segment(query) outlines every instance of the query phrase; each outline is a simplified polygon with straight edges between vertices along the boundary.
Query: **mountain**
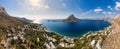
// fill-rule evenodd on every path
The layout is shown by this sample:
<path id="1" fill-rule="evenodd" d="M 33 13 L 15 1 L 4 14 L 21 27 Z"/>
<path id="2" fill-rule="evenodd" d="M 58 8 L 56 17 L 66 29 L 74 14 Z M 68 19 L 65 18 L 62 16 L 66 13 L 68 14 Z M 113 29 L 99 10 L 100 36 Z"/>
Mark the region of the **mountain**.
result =
<path id="1" fill-rule="evenodd" d="M 17 18 L 21 20 L 29 23 L 33 22 L 33 20 L 30 20 L 26 18 Z"/>
<path id="2" fill-rule="evenodd" d="M 25 22 L 15 17 L 10 16 L 7 12 L 6 12 L 4 7 L 0 6 L 0 26 L 4 27 L 5 26 L 16 26 L 26 24 L 28 22 Z"/>
<path id="3" fill-rule="evenodd" d="M 77 18 L 76 18 L 73 14 L 71 15 L 66 19 L 63 21 L 68 22 L 79 22 L 81 20 Z"/>

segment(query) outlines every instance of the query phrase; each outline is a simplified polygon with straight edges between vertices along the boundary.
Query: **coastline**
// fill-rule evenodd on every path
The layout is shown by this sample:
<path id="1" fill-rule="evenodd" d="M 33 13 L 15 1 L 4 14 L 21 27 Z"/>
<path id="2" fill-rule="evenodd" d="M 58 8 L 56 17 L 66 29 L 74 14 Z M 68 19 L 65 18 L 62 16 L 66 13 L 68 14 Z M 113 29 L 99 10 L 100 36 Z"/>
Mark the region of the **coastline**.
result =
<path id="1" fill-rule="evenodd" d="M 71 37 L 73 38 L 65 36 L 57 33 L 58 32 L 53 32 L 49 30 L 50 32 L 55 33 L 55 34 L 60 36 L 65 37 L 76 40 L 77 38 L 78 41 L 82 41 L 77 43 L 80 43 L 86 39 L 88 42 L 82 43 L 86 45 L 86 43 L 89 43 L 88 47 L 92 47 L 90 45 L 90 41 L 91 43 L 93 39 L 94 40 L 99 41 L 100 40 L 103 45 L 104 38 L 105 39 L 109 34 L 109 32 L 112 32 L 108 30 L 111 29 L 112 24 L 110 20 L 107 20 L 111 25 L 100 30 L 96 31 L 90 31 L 84 34 L 79 37 Z M 75 43 L 74 44 L 76 45 L 76 42 L 74 40 Z M 87 47 L 88 46 L 83 46 L 83 47 Z M 47 28 L 47 30 L 48 30 L 48 29 Z M 96 37 L 97 37 L 97 38 L 96 39 Z M 101 46 L 102 48 L 102 45 Z M 82 48 L 82 47 L 81 47 L 81 48 Z"/>
<path id="2" fill-rule="evenodd" d="M 62 31 L 61 32 L 59 31 L 57 32 L 56 30 L 53 30 L 51 31 L 50 27 L 49 28 L 47 28 L 48 30 L 62 36 L 67 36 L 72 38 L 79 38 L 79 37 L 82 37 L 85 34 L 92 31 L 92 32 L 99 31 L 99 30 L 104 30 L 107 27 L 111 25 L 110 22 L 107 21 L 108 20 L 104 21 L 103 19 L 102 21 L 106 22 L 105 22 L 110 24 L 104 27 L 99 29 L 91 30 L 89 31 L 89 30 L 86 30 L 86 31 L 81 31 L 77 33 L 77 34 L 72 36 L 72 34 L 68 35 L 66 32 L 65 34 L 63 33 L 64 31 L 63 32 Z M 86 21 L 86 19 L 81 19 Z M 87 21 L 90 21 L 87 19 Z M 46 25 L 43 23 L 44 25 Z M 70 33 L 72 33 L 71 31 Z M 50 23 L 52 23 L 50 22 Z M 95 21 L 96 21 L 96 20 Z M 99 21 L 99 20 L 98 20 Z M 53 25 L 53 24 L 52 24 Z M 94 24 L 93 24 L 94 25 Z M 49 25 L 48 25 L 49 26 Z M 46 27 L 46 26 L 45 26 Z M 79 34 L 79 35 L 78 35 Z"/>

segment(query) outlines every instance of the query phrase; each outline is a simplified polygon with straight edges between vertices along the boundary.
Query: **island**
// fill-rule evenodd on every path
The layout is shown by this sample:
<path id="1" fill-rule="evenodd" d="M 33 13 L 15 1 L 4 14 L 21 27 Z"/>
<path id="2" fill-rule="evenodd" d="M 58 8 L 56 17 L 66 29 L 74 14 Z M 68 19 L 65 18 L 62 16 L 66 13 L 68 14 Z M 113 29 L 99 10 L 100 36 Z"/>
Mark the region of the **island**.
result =
<path id="1" fill-rule="evenodd" d="M 66 19 L 62 20 L 65 22 L 79 22 L 81 20 L 77 18 L 72 14 L 73 15 L 71 15 Z"/>

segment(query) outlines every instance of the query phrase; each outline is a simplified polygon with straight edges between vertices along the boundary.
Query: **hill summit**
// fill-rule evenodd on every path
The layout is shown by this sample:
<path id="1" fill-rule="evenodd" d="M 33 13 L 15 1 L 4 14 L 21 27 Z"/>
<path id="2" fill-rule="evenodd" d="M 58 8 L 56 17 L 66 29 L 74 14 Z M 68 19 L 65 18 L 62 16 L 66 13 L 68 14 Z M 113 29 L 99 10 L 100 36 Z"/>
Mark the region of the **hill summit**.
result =
<path id="1" fill-rule="evenodd" d="M 8 15 L 9 14 L 5 11 L 4 7 L 0 6 L 0 14 Z"/>
<path id="2" fill-rule="evenodd" d="M 66 19 L 63 21 L 68 22 L 79 22 L 81 20 L 77 18 L 76 18 L 73 14 L 71 15 Z"/>

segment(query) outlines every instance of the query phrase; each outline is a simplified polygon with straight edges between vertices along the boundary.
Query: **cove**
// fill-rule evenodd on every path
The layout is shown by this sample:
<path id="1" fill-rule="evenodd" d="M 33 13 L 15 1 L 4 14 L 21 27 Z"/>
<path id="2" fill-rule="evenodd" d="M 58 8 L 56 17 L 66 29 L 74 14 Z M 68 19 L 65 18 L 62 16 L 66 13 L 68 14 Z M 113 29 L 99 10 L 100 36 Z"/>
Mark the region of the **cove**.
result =
<path id="1" fill-rule="evenodd" d="M 87 33 L 90 31 L 96 31 L 104 29 L 106 27 L 110 26 L 111 25 L 108 21 L 100 20 L 91 20 L 85 19 L 81 19 L 80 22 L 65 22 L 58 20 L 59 21 L 55 20 L 57 21 L 51 21 L 43 20 L 42 23 L 46 28 L 47 26 L 47 29 L 56 33 L 62 35 L 70 37 L 78 37 Z"/>

